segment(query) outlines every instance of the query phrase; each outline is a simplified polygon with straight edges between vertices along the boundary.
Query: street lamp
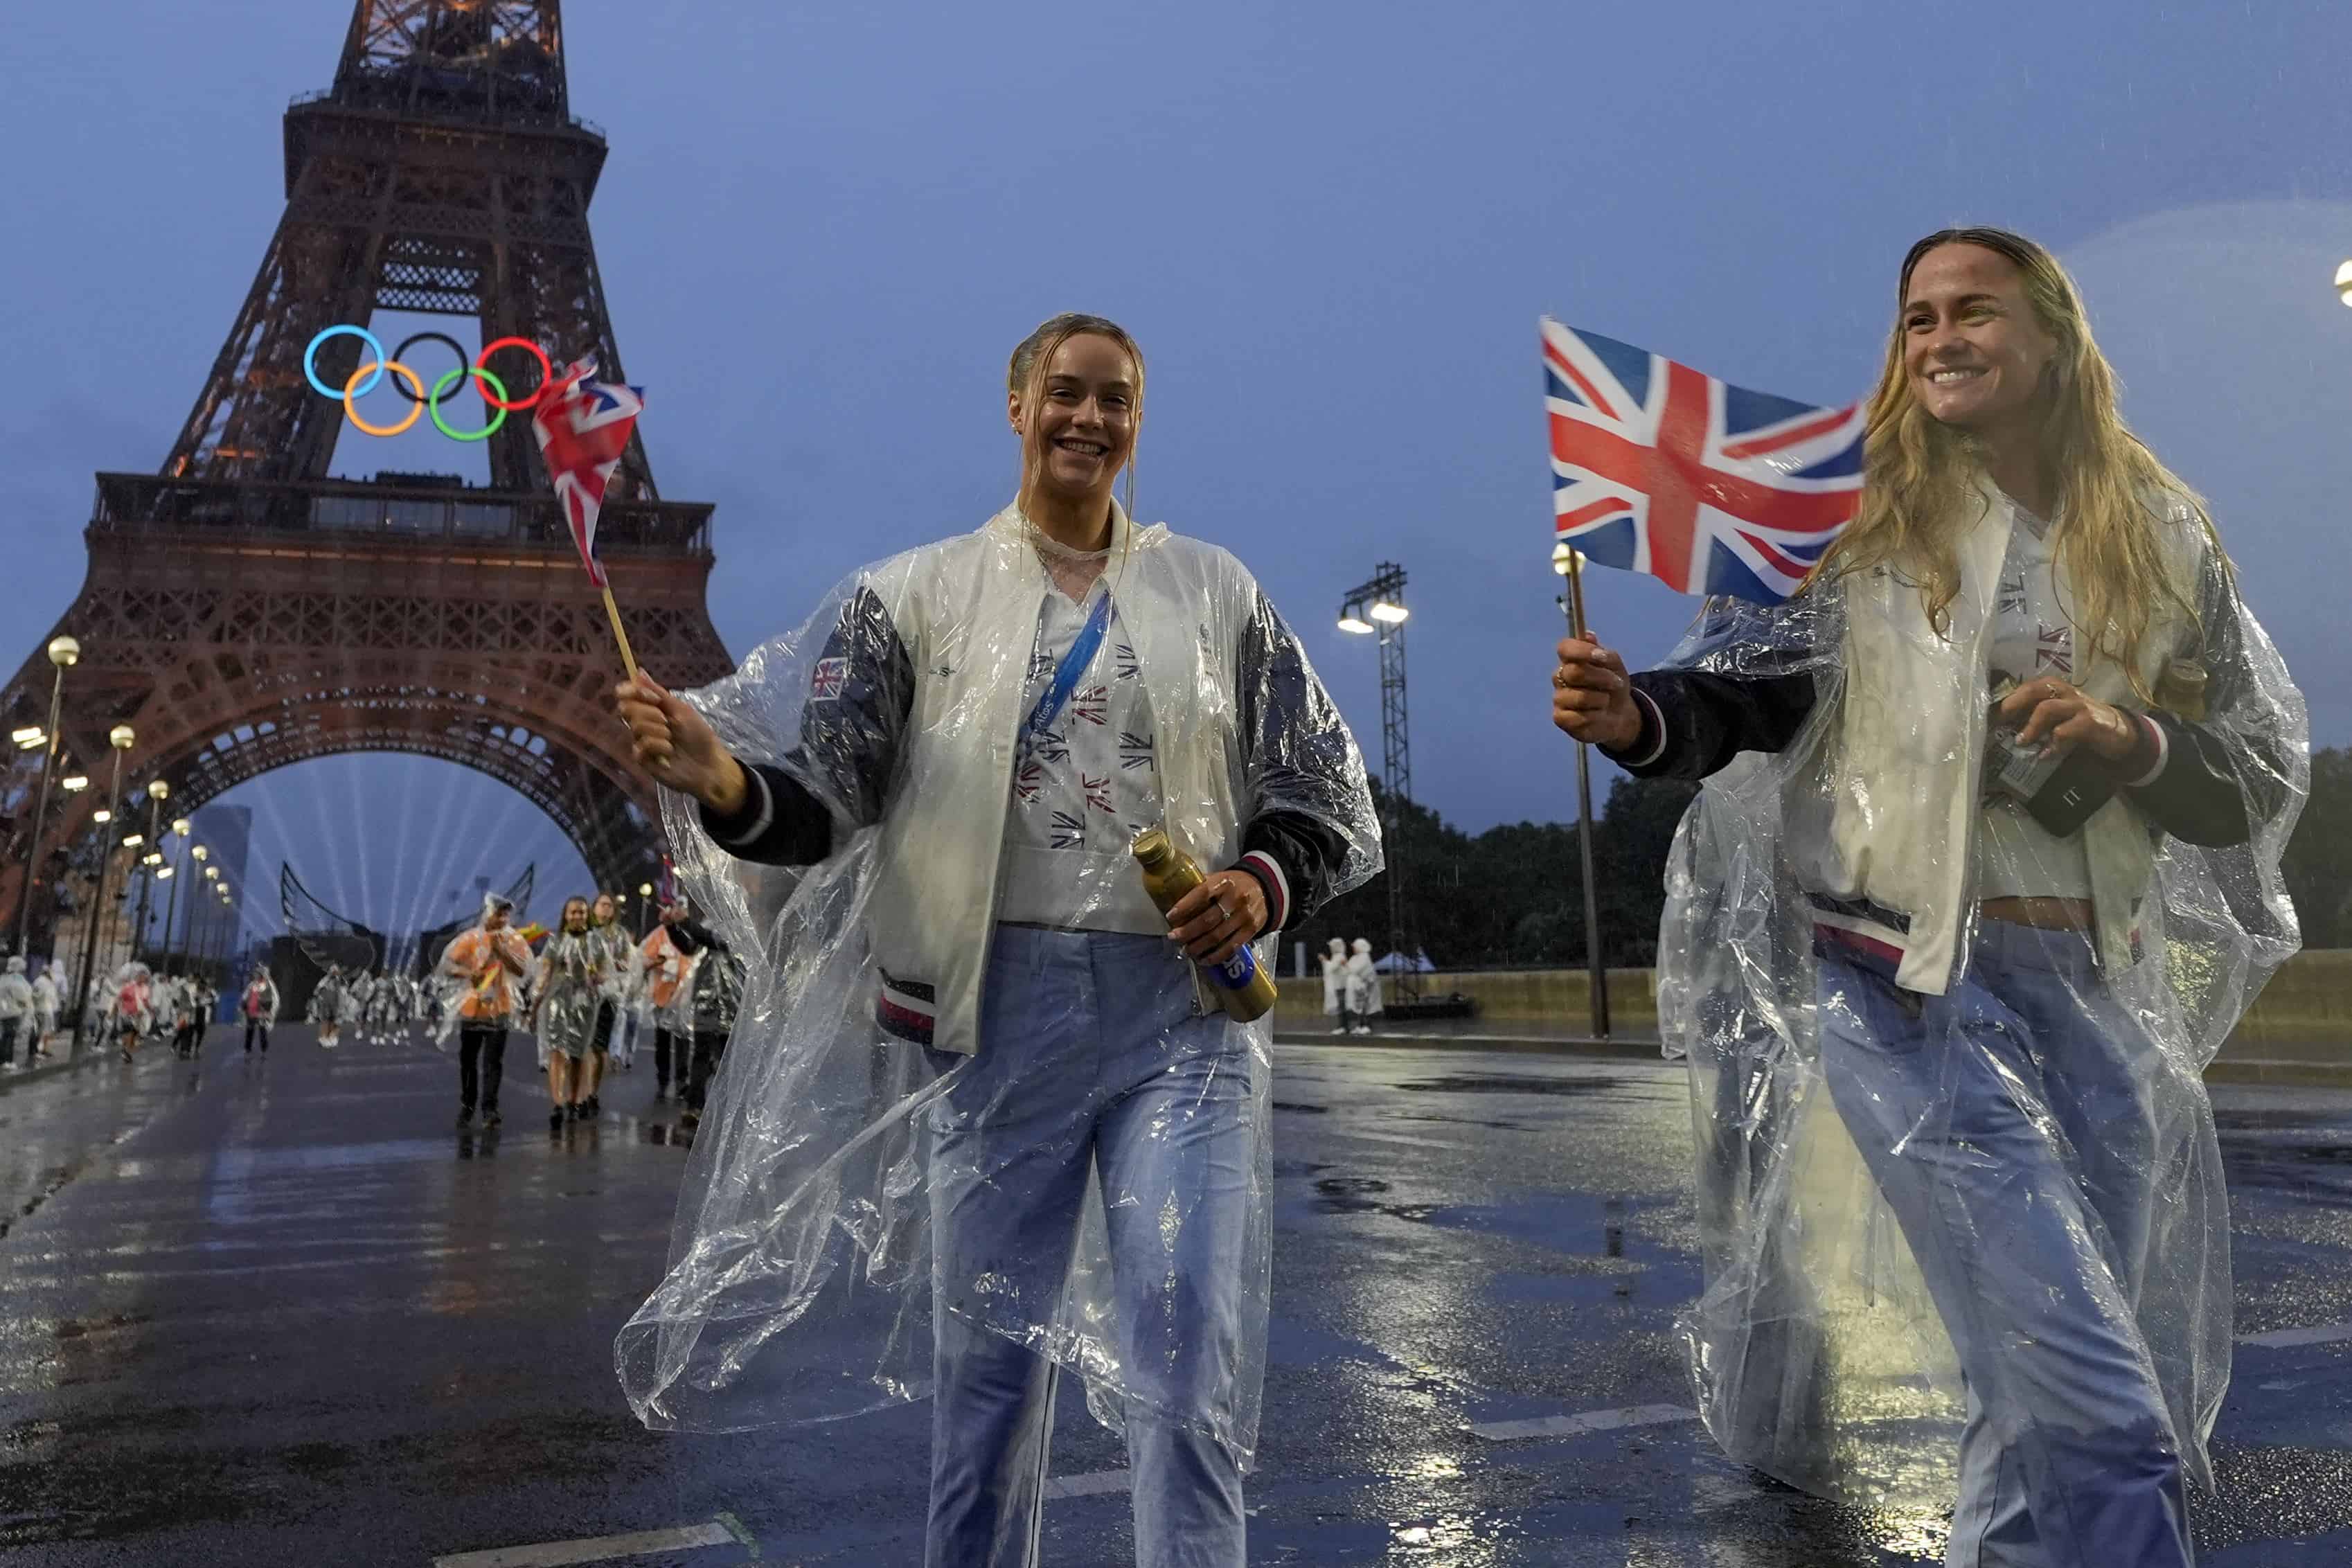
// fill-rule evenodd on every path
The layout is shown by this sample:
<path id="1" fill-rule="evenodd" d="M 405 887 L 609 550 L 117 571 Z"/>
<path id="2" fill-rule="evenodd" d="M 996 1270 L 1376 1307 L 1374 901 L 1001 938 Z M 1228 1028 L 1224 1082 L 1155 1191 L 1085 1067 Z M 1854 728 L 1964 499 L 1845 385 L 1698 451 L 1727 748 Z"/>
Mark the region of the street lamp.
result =
<path id="1" fill-rule="evenodd" d="M 1381 698 L 1383 757 L 1381 804 L 1383 848 L 1388 895 L 1389 947 L 1408 967 L 1398 972 L 1396 984 L 1400 997 L 1417 997 L 1420 985 L 1406 952 L 1404 920 L 1406 869 L 1402 834 L 1402 806 L 1412 795 L 1403 626 L 1410 614 L 1402 599 L 1407 577 L 1401 564 L 1381 562 L 1371 578 L 1345 594 L 1338 627 L 1357 635 L 1378 636 Z"/>
<path id="2" fill-rule="evenodd" d="M 1592 804 L 1589 747 L 1580 742 L 1575 750 L 1580 811 L 1577 824 L 1580 856 L 1591 1030 L 1596 1037 L 1607 1040 L 1612 1030 L 1605 967 L 1598 922 L 1594 847 L 1591 834 Z M 1557 542 L 1551 555 L 1552 570 L 1566 581 L 1559 601 L 1572 637 L 1582 638 L 1585 633 L 1580 572 L 1588 558 L 1563 540 Z"/>
<path id="3" fill-rule="evenodd" d="M 89 1011 L 88 999 L 97 948 L 98 928 L 105 918 L 107 882 L 112 858 L 112 847 L 103 841 L 111 835 L 110 826 L 120 803 L 120 786 L 122 760 L 126 752 L 135 743 L 135 733 L 129 724 L 114 725 L 108 737 L 112 752 L 108 808 L 93 814 L 95 821 L 109 827 L 109 832 L 101 837 L 101 854 L 98 881 L 85 925 L 84 951 L 77 995 L 76 1047 L 79 1050 L 82 1024 Z"/>
<path id="4" fill-rule="evenodd" d="M 641 882 L 638 891 L 640 899 L 640 909 L 638 932 L 641 942 L 646 934 L 648 928 L 648 920 L 652 913 L 651 902 L 655 889 L 651 881 Z"/>
<path id="5" fill-rule="evenodd" d="M 176 880 L 167 901 L 167 918 L 163 947 L 163 959 L 167 973 L 173 965 L 173 933 L 178 899 L 178 885 Z M 174 818 L 170 829 L 175 837 L 185 840 L 193 828 L 189 818 Z M 157 874 L 166 879 L 172 879 L 177 867 L 167 867 Z"/>
<path id="6" fill-rule="evenodd" d="M 2348 307 L 2352 307 L 2352 259 L 2347 259 L 2339 266 L 2335 276 L 2335 285 L 2340 300 Z"/>
<path id="7" fill-rule="evenodd" d="M 167 782 L 160 778 L 150 781 L 145 789 L 151 803 L 150 824 L 143 839 L 134 838 L 126 842 L 161 841 L 160 810 L 170 791 Z M 154 879 L 152 869 L 142 882 L 131 947 L 134 960 L 146 942 L 151 895 Z M 161 856 L 152 853 L 142 858 L 142 864 L 152 867 L 160 863 Z"/>
<path id="8" fill-rule="evenodd" d="M 70 636 L 60 636 L 50 640 L 46 650 L 55 670 L 46 733 L 37 733 L 34 744 L 46 744 L 37 805 L 32 823 L 32 835 L 24 867 L 15 935 L 17 953 L 28 955 L 31 891 L 39 869 L 41 840 L 51 781 L 56 770 L 64 671 L 79 661 L 81 645 Z M 23 731 L 18 731 L 18 742 L 23 745 Z"/>

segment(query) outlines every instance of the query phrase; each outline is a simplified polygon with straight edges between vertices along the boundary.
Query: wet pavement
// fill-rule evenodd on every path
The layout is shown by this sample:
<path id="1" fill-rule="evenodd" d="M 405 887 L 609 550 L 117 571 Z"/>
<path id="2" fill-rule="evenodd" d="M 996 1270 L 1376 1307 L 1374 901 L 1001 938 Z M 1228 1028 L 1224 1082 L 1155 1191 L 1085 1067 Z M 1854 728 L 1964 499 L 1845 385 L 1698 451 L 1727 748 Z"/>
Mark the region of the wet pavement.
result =
<path id="1" fill-rule="evenodd" d="M 639 1430 L 611 1379 L 611 1334 L 658 1277 L 684 1151 L 645 1067 L 612 1079 L 603 1121 L 551 1138 L 525 1041 L 509 1052 L 505 1128 L 495 1136 L 453 1132 L 455 1065 L 414 1039 L 319 1050 L 305 1029 L 282 1029 L 269 1058 L 246 1060 L 219 1028 L 201 1063 L 103 1064 L 0 1092 L 0 1564 L 318 1564 L 535 1563 L 917 1564 L 929 1416 L 922 1405 L 813 1431 L 729 1437 L 656 1436 Z M 1261 1465 L 1250 1486 L 1253 1563 L 1841 1568 L 1938 1561 L 1940 1521 L 1837 1509 L 1759 1480 L 1717 1456 L 1692 1419 L 1671 1316 L 1696 1287 L 1687 1104 L 1680 1073 L 1657 1063 L 1395 1047 L 1279 1049 L 1275 1309 Z M 2352 1093 L 2216 1089 L 2234 1188 L 2242 1346 L 2215 1451 L 2224 1490 L 2197 1509 L 2203 1563 L 2224 1568 L 2306 1568 L 2352 1562 Z M 1057 1434 L 1045 1562 L 1058 1568 L 1131 1563 L 1119 1445 L 1067 1400 Z M 593 1540 L 601 1545 L 467 1560 L 494 1549 Z"/>

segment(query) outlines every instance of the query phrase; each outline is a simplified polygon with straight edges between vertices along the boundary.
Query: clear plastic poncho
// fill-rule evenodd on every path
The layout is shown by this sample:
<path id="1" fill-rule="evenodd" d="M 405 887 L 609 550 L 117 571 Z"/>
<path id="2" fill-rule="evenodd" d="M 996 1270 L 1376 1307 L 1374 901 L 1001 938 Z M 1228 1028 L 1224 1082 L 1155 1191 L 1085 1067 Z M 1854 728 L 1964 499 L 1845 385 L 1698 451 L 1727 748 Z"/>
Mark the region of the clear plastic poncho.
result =
<path id="1" fill-rule="evenodd" d="M 1168 1264 L 1164 1284 L 1113 1259 L 1122 1238 L 1165 1260 L 1192 1250 L 1209 1205 L 1181 1184 L 1140 1216 L 1138 1194 L 1109 1172 L 1106 1125 L 1073 1110 L 1070 1072 L 1008 1071 L 991 1055 L 1056 1032 L 1085 1033 L 1064 993 L 989 972 L 1011 945 L 1066 941 L 1054 932 L 998 924 L 1038 900 L 1037 864 L 1069 867 L 1059 925 L 1105 925 L 1182 970 L 1127 848 L 1146 810 L 1208 871 L 1235 865 L 1244 826 L 1275 815 L 1322 848 L 1317 864 L 1286 866 L 1294 894 L 1345 892 L 1378 869 L 1378 829 L 1359 751 L 1290 631 L 1229 553 L 1114 516 L 1114 546 L 1098 563 L 1117 614 L 1060 718 L 1028 748 L 1017 734 L 1096 595 L 1092 563 L 1055 549 L 1011 510 L 977 531 L 868 567 L 833 591 L 802 629 L 761 646 L 731 678 L 688 696 L 740 758 L 784 766 L 832 815 L 830 853 L 796 870 L 739 860 L 711 841 L 690 801 L 665 795 L 664 824 L 693 904 L 748 969 L 739 1016 L 691 1154 L 665 1281 L 618 1336 L 616 1370 L 639 1417 L 652 1427 L 718 1430 L 845 1417 L 928 1394 L 935 1330 L 947 1311 L 1084 1375 L 1095 1415 L 1112 1426 L 1139 1407 L 1217 1438 L 1248 1461 L 1255 1447 L 1270 1271 L 1270 1016 L 1235 1024 L 1197 976 L 1180 973 L 1162 1038 L 1169 1058 L 1208 1061 L 1197 1100 L 1172 1093 L 1138 1136 L 1173 1151 L 1216 1098 L 1244 1142 L 1238 1210 L 1219 1200 L 1218 1289 L 1230 1289 L 1231 1364 L 1215 1387 L 1182 1386 L 1138 1347 L 1169 1344 L 1200 1310 Z M 952 1189 L 958 1214 L 1011 1210 L 1016 1150 L 946 1135 L 1018 1123 L 1034 1096 L 1025 1148 L 1093 1160 L 1060 1279 L 942 1259 L 934 1201 Z M 882 1026 L 934 1007 L 929 1048 Z M 1149 988 L 1102 984 L 1105 1008 Z"/>
<path id="2" fill-rule="evenodd" d="M 1948 1509 L 1964 1440 L 2074 1441 L 2063 1429 L 2127 1426 L 2129 1364 L 2162 1390 L 2158 1419 L 2189 1479 L 2210 1488 L 2206 1444 L 2230 1375 L 2231 1299 L 2227 1197 L 2203 1069 L 2267 978 L 2299 943 L 2279 864 L 2309 782 L 2304 705 L 2280 658 L 2185 506 L 2167 531 L 2196 620 L 2162 619 L 2141 651 L 2157 704 L 2188 723 L 2166 766 L 2203 772 L 2202 805 L 2165 808 L 2201 846 L 2152 821 L 2156 789 L 2121 789 L 2073 835 L 2036 834 L 1989 749 L 2000 599 L 2016 587 L 2005 504 L 1963 547 L 1963 586 L 1947 637 L 1927 629 L 1916 590 L 1881 571 L 1769 609 L 1711 603 L 1665 667 L 1751 682 L 1811 677 L 1814 701 L 1792 740 L 1778 753 L 1744 752 L 1709 779 L 1681 826 L 1669 863 L 1659 960 L 1660 1019 L 1668 1054 L 1688 1059 L 1705 1288 L 1680 1320 L 1703 1418 L 1728 1455 L 1804 1490 L 1860 1504 Z M 2087 895 L 2099 918 L 2088 937 L 2038 934 L 1982 918 L 1980 898 Z M 2045 1364 L 2085 1321 L 2118 1324 L 2106 1367 Z M 2070 676 L 2092 695 L 2137 710 L 2123 671 L 2097 667 Z"/>
<path id="3" fill-rule="evenodd" d="M 614 962 L 612 944 L 603 932 L 559 931 L 548 936 L 535 969 L 533 987 L 538 997 L 533 1026 L 541 1052 L 556 1052 L 575 1059 L 587 1056 L 593 1043 L 596 1016 Z"/>

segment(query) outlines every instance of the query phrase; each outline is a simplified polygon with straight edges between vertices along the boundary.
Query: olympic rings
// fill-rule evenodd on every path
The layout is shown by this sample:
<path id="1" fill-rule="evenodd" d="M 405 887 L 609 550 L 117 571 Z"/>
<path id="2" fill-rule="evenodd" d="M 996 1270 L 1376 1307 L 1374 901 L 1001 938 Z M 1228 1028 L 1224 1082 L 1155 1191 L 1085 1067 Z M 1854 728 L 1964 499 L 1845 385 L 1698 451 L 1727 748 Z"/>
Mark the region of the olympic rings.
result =
<path id="1" fill-rule="evenodd" d="M 366 435 L 386 437 L 401 434 L 415 424 L 425 411 L 424 386 L 414 372 L 397 362 L 371 362 L 355 370 L 341 398 L 347 415 L 353 426 Z M 381 377 L 386 370 L 406 379 L 418 394 L 407 416 L 397 425 L 387 426 L 370 426 L 358 414 L 352 401 L 359 392 L 362 376 Z"/>
<path id="2" fill-rule="evenodd" d="M 460 442 L 473 442 L 486 439 L 504 424 L 509 408 L 517 405 L 504 401 L 508 390 L 497 376 L 482 367 L 461 365 L 448 372 L 436 381 L 426 402 L 434 423 L 446 437 Z M 462 433 L 453 428 L 442 418 L 439 401 L 456 380 L 471 375 L 486 401 L 496 412 L 484 426 L 472 433 Z M 498 398 L 491 398 L 489 388 L 495 388 Z"/>
<path id="3" fill-rule="evenodd" d="M 422 340 L 438 342 L 450 349 L 462 371 L 467 360 L 461 344 L 452 338 L 437 331 L 423 331 L 412 334 L 394 348 L 392 357 L 393 361 L 405 361 L 408 350 Z M 395 379 L 394 387 L 404 400 L 414 403 L 423 401 L 414 396 Z"/>
<path id="4" fill-rule="evenodd" d="M 341 323 L 320 330 L 307 344 L 301 365 L 306 379 L 320 395 L 340 400 L 352 424 L 368 436 L 391 437 L 406 431 L 427 411 L 436 426 L 446 437 L 462 442 L 481 441 L 501 427 L 509 410 L 529 410 L 538 405 L 558 377 L 548 352 L 524 336 L 507 336 L 489 342 L 468 363 L 461 343 L 446 334 L 429 330 L 412 333 L 387 355 L 381 340 L 365 327 Z M 345 335 L 358 338 L 372 356 L 362 363 L 340 393 L 320 378 L 316 362 L 320 349 L 331 339 Z M 492 416 L 479 430 L 467 434 L 452 427 L 444 417 L 439 405 L 456 383 L 469 378 Z M 537 361 L 541 379 L 528 397 L 509 399 L 506 382 L 486 366 L 492 354 L 509 348 L 520 348 Z M 396 392 L 412 405 L 407 416 L 394 426 L 370 426 L 357 412 L 353 401 L 373 389 L 390 374 Z M 415 344 L 428 341 L 444 344 L 459 362 L 427 390 L 421 377 L 404 363 L 404 357 Z"/>
<path id="5" fill-rule="evenodd" d="M 373 389 L 384 374 L 383 365 L 391 356 L 387 356 L 379 339 L 364 328 L 345 324 L 322 329 L 310 341 L 303 358 L 303 373 L 314 389 L 323 396 L 333 398 L 341 395 L 361 395 Z M 373 355 L 373 374 L 365 385 L 354 388 L 347 386 L 343 395 L 319 380 L 314 359 L 320 345 L 328 340 L 338 335 L 352 335 L 360 338 Z"/>
<path id="6" fill-rule="evenodd" d="M 497 340 L 484 347 L 471 363 L 476 370 L 482 370 L 492 353 L 502 348 L 511 346 L 522 348 L 537 359 L 541 372 L 541 385 L 527 399 L 512 402 L 502 401 L 506 389 L 492 376 L 490 384 L 498 386 L 499 396 L 494 398 L 478 379 L 477 384 L 487 404 L 500 410 L 528 409 L 535 405 L 556 377 L 547 352 L 526 338 L 509 336 Z"/>

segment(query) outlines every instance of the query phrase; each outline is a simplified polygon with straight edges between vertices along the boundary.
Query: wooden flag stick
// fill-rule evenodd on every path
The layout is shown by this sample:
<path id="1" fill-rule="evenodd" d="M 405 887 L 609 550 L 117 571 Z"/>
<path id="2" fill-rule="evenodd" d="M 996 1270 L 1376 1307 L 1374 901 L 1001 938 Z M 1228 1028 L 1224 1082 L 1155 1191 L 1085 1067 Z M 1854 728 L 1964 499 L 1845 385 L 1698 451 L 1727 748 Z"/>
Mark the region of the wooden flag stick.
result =
<path id="1" fill-rule="evenodd" d="M 636 683 L 638 669 L 608 581 L 603 587 L 603 599 L 630 683 Z"/>

